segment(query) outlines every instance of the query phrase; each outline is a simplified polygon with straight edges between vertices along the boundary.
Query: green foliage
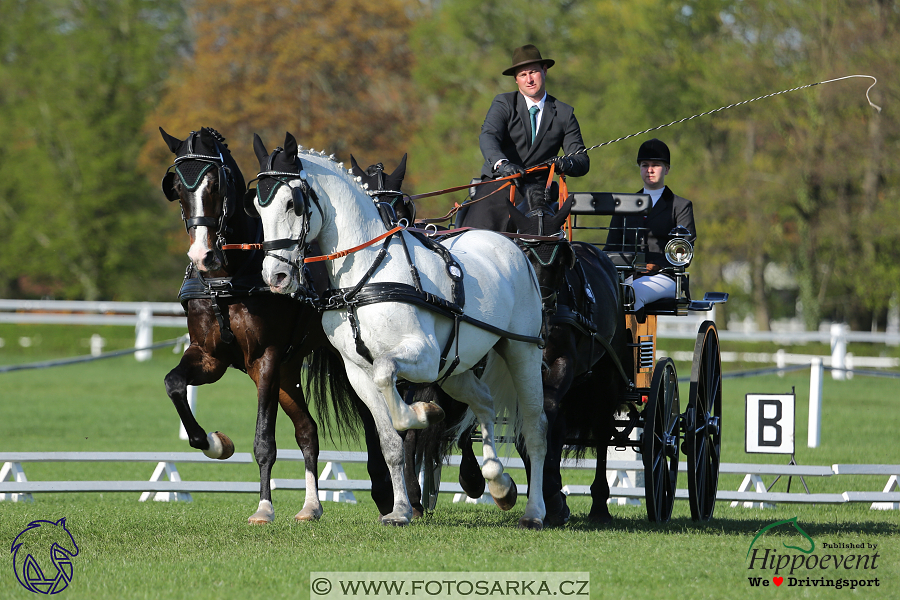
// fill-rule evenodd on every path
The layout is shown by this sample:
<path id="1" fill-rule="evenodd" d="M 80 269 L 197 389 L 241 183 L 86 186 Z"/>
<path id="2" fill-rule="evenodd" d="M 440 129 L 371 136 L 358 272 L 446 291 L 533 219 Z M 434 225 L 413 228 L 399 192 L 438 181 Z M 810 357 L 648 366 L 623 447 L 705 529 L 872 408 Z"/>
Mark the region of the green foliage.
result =
<path id="1" fill-rule="evenodd" d="M 154 281 L 174 266 L 165 256 L 165 233 L 176 225 L 168 218 L 160 196 L 134 166 L 141 143 L 140 126 L 155 100 L 153 90 L 163 78 L 174 52 L 180 4 L 174 0 L 150 3 L 140 0 L 78 3 L 48 0 L 3 2 L 0 6 L 0 109 L 5 117 L 0 122 L 0 135 L 6 141 L 0 155 L 0 206 L 4 214 L 0 228 L 2 247 L 0 254 L 0 294 L 24 297 L 42 296 L 88 299 L 156 299 L 160 292 Z"/>

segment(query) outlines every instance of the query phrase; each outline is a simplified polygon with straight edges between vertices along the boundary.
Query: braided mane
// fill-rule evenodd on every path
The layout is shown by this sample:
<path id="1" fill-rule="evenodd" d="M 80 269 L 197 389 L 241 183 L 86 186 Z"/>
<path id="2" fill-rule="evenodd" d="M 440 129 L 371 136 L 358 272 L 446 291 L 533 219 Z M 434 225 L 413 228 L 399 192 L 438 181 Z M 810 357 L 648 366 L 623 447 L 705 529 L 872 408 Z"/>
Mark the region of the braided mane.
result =
<path id="1" fill-rule="evenodd" d="M 227 149 L 229 145 L 225 141 L 224 136 L 220 134 L 217 130 L 209 127 L 202 127 L 202 131 L 203 129 L 215 137 L 218 142 L 222 144 L 223 147 Z"/>
<path id="2" fill-rule="evenodd" d="M 298 146 L 298 156 L 305 156 L 309 158 L 320 158 L 337 165 L 337 172 L 341 173 L 349 183 L 354 183 L 365 193 L 368 189 L 368 184 L 363 184 L 361 177 L 353 175 L 352 169 L 344 169 L 344 163 L 336 160 L 334 154 L 327 154 L 323 151 L 317 151 L 313 149 L 306 149 L 302 146 Z"/>

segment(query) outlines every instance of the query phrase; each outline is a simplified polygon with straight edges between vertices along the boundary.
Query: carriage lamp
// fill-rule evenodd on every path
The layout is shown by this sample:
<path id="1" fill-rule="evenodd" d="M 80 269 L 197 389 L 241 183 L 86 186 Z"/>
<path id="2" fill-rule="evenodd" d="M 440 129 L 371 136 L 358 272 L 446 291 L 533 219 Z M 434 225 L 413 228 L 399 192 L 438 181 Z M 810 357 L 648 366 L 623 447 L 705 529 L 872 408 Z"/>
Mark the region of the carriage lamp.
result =
<path id="1" fill-rule="evenodd" d="M 693 256 L 693 249 L 692 245 L 688 239 L 691 235 L 689 230 L 681 225 L 676 227 L 668 233 L 672 237 L 665 247 L 665 254 L 667 259 L 673 266 L 682 267 L 689 265 Z"/>

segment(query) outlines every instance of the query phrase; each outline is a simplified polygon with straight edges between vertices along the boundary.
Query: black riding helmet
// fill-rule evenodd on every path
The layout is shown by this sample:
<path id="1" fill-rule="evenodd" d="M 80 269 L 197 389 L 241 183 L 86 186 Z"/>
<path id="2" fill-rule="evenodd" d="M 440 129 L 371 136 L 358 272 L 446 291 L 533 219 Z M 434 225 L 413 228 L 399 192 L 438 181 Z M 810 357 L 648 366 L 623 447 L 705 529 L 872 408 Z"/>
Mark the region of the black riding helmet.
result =
<path id="1" fill-rule="evenodd" d="M 662 162 L 670 166 L 670 153 L 666 144 L 656 138 L 644 142 L 640 147 L 637 156 L 637 163 L 639 166 L 642 161 L 655 161 Z"/>

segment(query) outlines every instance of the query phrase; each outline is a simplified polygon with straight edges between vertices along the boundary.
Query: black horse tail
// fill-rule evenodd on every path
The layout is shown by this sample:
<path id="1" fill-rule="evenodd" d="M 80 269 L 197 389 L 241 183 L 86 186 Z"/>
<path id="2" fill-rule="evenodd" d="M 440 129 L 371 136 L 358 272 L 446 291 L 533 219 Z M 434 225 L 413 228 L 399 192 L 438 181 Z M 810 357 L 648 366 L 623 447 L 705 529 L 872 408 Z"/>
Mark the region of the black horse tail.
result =
<path id="1" fill-rule="evenodd" d="M 310 353 L 304 360 L 307 373 L 306 386 L 306 395 L 313 400 L 319 422 L 332 440 L 335 431 L 340 439 L 357 440 L 362 421 L 359 414 L 359 410 L 367 410 L 358 396 L 351 386 L 341 357 L 329 348 L 322 345 Z"/>

